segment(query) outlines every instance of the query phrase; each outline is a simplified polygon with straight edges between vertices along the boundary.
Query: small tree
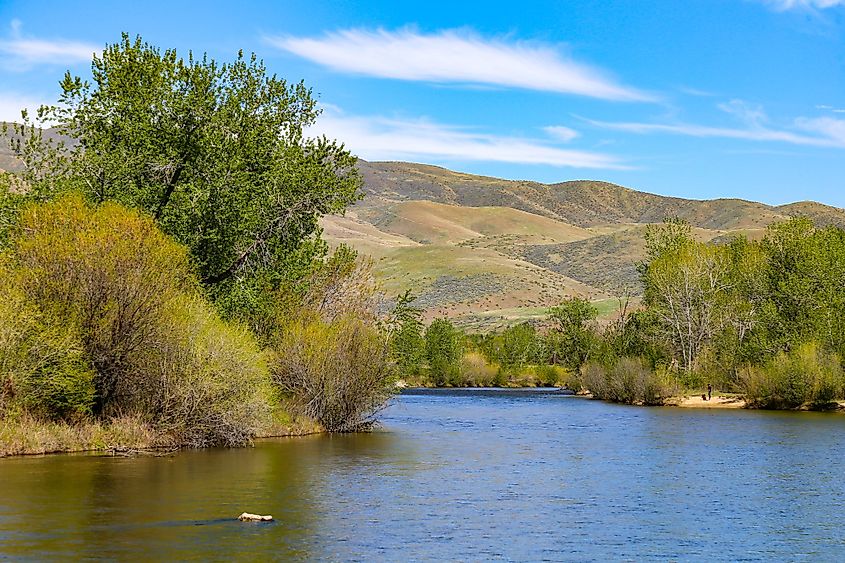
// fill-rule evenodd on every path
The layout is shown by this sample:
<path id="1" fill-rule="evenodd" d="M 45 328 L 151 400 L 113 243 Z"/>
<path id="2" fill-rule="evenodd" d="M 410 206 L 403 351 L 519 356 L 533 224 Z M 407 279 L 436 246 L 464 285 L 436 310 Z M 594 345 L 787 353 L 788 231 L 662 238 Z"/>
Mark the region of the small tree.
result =
<path id="1" fill-rule="evenodd" d="M 506 329 L 502 334 L 502 345 L 499 354 L 499 361 L 503 368 L 521 368 L 531 364 L 545 362 L 545 345 L 532 324 L 528 323 L 522 323 Z"/>
<path id="2" fill-rule="evenodd" d="M 442 386 L 458 378 L 462 353 L 461 335 L 447 318 L 434 319 L 425 332 L 425 349 L 431 377 L 435 385 Z"/>
<path id="3" fill-rule="evenodd" d="M 578 297 L 573 297 L 565 300 L 558 306 L 550 309 L 548 313 L 548 319 L 551 325 L 550 331 L 548 336 L 549 348 L 553 356 L 553 362 L 562 364 L 571 370 L 576 371 L 588 360 L 594 345 L 595 337 L 589 325 L 599 315 L 597 310 L 588 300 Z"/>
<path id="4" fill-rule="evenodd" d="M 410 290 L 406 291 L 398 296 L 394 307 L 385 324 L 388 332 L 392 355 L 399 371 L 399 375 L 415 375 L 419 373 L 425 349 L 425 341 L 423 334 L 422 310 L 413 306 L 415 297 Z"/>

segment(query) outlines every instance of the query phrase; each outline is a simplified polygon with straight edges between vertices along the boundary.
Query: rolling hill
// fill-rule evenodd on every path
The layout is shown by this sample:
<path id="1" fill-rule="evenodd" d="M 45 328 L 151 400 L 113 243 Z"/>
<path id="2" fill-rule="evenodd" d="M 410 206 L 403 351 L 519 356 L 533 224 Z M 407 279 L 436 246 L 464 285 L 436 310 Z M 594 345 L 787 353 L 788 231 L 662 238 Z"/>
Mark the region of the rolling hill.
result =
<path id="1" fill-rule="evenodd" d="M 547 307 L 557 304 L 566 296 L 579 295 L 595 301 L 604 314 L 613 314 L 619 295 L 637 296 L 642 292 L 635 265 L 644 258 L 644 232 L 647 225 L 677 216 L 690 222 L 699 241 L 723 240 L 740 233 L 753 237 L 761 237 L 766 225 L 798 215 L 808 216 L 820 225 L 845 226 L 845 210 L 809 201 L 774 206 L 738 199 L 692 200 L 645 193 L 606 182 L 581 180 L 551 184 L 486 177 L 462 173 L 435 166 L 402 162 L 358 162 L 364 181 L 365 197 L 342 216 L 329 216 L 322 219 L 325 238 L 333 245 L 345 243 L 372 257 L 386 293 L 393 296 L 409 288 L 415 292 L 427 318 L 445 315 L 468 327 L 491 328 L 542 316 Z M 6 146 L 0 146 L 0 169 L 19 171 L 21 164 Z"/>
<path id="2" fill-rule="evenodd" d="M 552 184 L 498 179 L 455 172 L 435 166 L 400 162 L 359 162 L 365 182 L 365 198 L 342 217 L 328 217 L 323 220 L 326 237 L 334 244 L 343 242 L 373 256 L 386 291 L 392 295 L 409 287 L 420 295 L 419 302 L 428 317 L 446 315 L 465 325 L 484 328 L 542 316 L 544 310 L 569 295 L 582 295 L 596 301 L 604 313 L 612 313 L 618 295 L 638 295 L 641 291 L 635 265 L 644 258 L 644 232 L 647 225 L 677 216 L 690 222 L 699 241 L 724 240 L 736 234 L 760 237 L 768 224 L 799 215 L 808 216 L 821 225 L 834 224 L 845 228 L 845 210 L 813 202 L 800 202 L 777 207 L 739 199 L 692 200 L 645 193 L 605 182 L 579 180 Z"/>

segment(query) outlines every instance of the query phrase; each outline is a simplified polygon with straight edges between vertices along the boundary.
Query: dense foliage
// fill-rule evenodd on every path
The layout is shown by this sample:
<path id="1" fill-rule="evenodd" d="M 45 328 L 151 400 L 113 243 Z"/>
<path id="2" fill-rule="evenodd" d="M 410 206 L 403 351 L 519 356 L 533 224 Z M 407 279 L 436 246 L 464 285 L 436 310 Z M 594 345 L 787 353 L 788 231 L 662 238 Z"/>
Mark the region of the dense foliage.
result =
<path id="1" fill-rule="evenodd" d="M 265 397 L 267 375 L 260 350 L 249 332 L 221 321 L 200 296 L 185 248 L 164 236 L 151 220 L 112 202 L 90 209 L 79 196 L 67 196 L 49 204 L 25 206 L 21 214 L 0 274 L 0 373 L 3 414 L 12 415 L 21 411 L 48 419 L 79 420 L 89 416 L 101 419 L 126 415 L 137 417 L 177 443 L 194 445 L 241 444 L 249 440 L 267 420 Z"/>
<path id="2" fill-rule="evenodd" d="M 14 420 L 99 424 L 130 417 L 142 434 L 181 445 L 242 444 L 263 431 L 284 408 L 317 419 L 328 430 L 354 430 L 371 421 L 390 395 L 398 349 L 389 347 L 390 329 L 376 313 L 377 297 L 369 263 L 344 246 L 329 254 L 317 223 L 322 215 L 341 212 L 361 195 L 356 160 L 340 143 L 306 135 L 321 111 L 308 88 L 268 75 L 262 61 L 239 54 L 235 61 L 221 64 L 205 56 L 184 58 L 125 35 L 93 60 L 91 81 L 65 74 L 58 103 L 2 130 L 25 167 L 21 175 L 0 174 L 0 418 Z M 408 339 L 415 334 L 406 311 L 400 323 Z"/>
<path id="3" fill-rule="evenodd" d="M 576 390 L 588 390 L 598 398 L 627 403 L 660 404 L 677 393 L 700 393 L 708 384 L 722 391 L 743 394 L 750 405 L 769 408 L 829 408 L 845 398 L 845 373 L 842 366 L 845 344 L 845 231 L 835 227 L 816 228 L 809 219 L 797 218 L 770 226 L 760 241 L 740 236 L 717 244 L 696 241 L 689 225 L 675 219 L 646 229 L 646 259 L 639 268 L 645 292 L 641 304 L 632 308 L 630 298 L 622 299 L 615 317 L 598 322 L 596 308 L 583 298 L 570 298 L 549 310 L 545 320 L 535 324 L 524 323 L 482 335 L 462 335 L 445 319 L 434 320 L 427 330 L 425 340 L 428 384 L 438 385 L 564 385 Z"/>
<path id="4" fill-rule="evenodd" d="M 673 220 L 649 229 L 646 239 L 649 259 L 640 267 L 645 290 L 642 310 L 621 320 L 614 330 L 604 331 L 603 346 L 611 350 L 627 348 L 610 356 L 633 355 L 645 358 L 653 373 L 669 374 L 673 382 L 689 389 L 701 388 L 710 383 L 724 390 L 742 392 L 751 405 L 775 408 L 824 408 L 837 399 L 845 398 L 845 380 L 840 359 L 845 348 L 845 231 L 836 227 L 816 228 L 808 218 L 797 218 L 770 226 L 762 240 L 754 241 L 740 236 L 721 244 L 697 242 L 687 224 Z M 634 325 L 637 335 L 633 349 L 614 340 L 619 334 L 630 333 L 626 325 Z M 606 371 L 614 370 L 614 361 L 604 361 Z"/>
<path id="5" fill-rule="evenodd" d="M 165 233 L 187 246 L 200 277 L 225 313 L 259 324 L 272 304 L 268 298 L 281 282 L 302 276 L 327 250 L 319 235 L 318 219 L 324 214 L 341 212 L 358 197 L 359 181 L 354 158 L 340 145 L 324 138 L 308 138 L 304 131 L 320 114 L 309 88 L 268 75 L 262 61 L 240 54 L 234 62 L 220 64 L 206 57 L 181 59 L 174 50 L 163 51 L 124 34 L 120 42 L 108 46 L 92 63 L 92 82 L 66 74 L 57 105 L 40 108 L 36 123 L 56 123 L 56 131 L 68 140 L 56 143 L 47 140 L 28 115 L 13 144 L 26 166 L 24 176 L 33 197 L 49 198 L 68 189 L 84 193 L 92 202 L 115 201 L 150 214 Z"/>

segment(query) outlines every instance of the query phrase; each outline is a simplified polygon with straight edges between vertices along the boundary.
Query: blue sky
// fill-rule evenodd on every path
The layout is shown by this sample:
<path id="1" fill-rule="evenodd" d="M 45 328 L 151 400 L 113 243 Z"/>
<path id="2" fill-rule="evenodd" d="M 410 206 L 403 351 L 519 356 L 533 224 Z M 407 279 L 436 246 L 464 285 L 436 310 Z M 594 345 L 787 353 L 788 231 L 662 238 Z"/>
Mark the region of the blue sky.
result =
<path id="1" fill-rule="evenodd" d="M 317 94 L 325 111 L 314 131 L 339 139 L 364 159 L 426 162 L 478 174 L 552 182 L 573 179 L 602 179 L 649 192 L 693 198 L 738 197 L 776 204 L 809 199 L 845 207 L 845 0 L 617 0 L 526 2 L 322 2 L 318 0 L 274 2 L 140 2 L 131 7 L 119 2 L 31 2 L 0 0 L 0 119 L 14 119 L 20 107 L 55 101 L 64 69 L 86 76 L 91 52 L 129 32 L 159 46 L 207 53 L 218 60 L 230 60 L 239 49 L 256 52 L 274 73 L 291 80 L 304 80 Z"/>

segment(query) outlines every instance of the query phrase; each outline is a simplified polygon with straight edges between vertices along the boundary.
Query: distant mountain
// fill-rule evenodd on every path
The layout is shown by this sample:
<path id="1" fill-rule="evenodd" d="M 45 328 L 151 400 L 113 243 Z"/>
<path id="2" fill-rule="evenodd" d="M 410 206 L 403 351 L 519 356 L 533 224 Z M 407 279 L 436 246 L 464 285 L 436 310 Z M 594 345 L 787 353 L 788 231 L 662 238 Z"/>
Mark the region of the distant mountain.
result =
<path id="1" fill-rule="evenodd" d="M 604 313 L 613 312 L 619 295 L 639 296 L 641 290 L 635 265 L 644 258 L 644 227 L 668 217 L 680 217 L 690 222 L 698 239 L 722 241 L 740 233 L 760 238 L 768 224 L 795 216 L 808 216 L 818 224 L 845 227 L 845 210 L 809 201 L 773 206 L 738 199 L 692 200 L 645 193 L 606 182 L 581 180 L 551 184 L 494 178 L 461 173 L 434 166 L 402 162 L 358 162 L 364 181 L 365 198 L 342 216 L 325 217 L 322 222 L 326 238 L 333 244 L 344 242 L 373 257 L 387 294 L 394 295 L 410 287 L 419 297 L 418 302 L 429 318 L 445 314 L 470 327 L 487 328 L 542 316 L 546 308 L 573 294 L 592 298 Z M 18 170 L 22 165 L 0 140 L 0 169 Z"/>
<path id="2" fill-rule="evenodd" d="M 456 172 L 434 166 L 401 162 L 359 162 L 367 196 L 343 217 L 327 217 L 323 222 L 327 238 L 334 243 L 345 242 L 374 257 L 388 293 L 396 293 L 409 287 L 420 295 L 420 302 L 429 316 L 448 315 L 470 326 L 492 326 L 540 316 L 544 309 L 568 295 L 579 294 L 597 301 L 604 311 L 612 311 L 616 296 L 641 294 L 635 263 L 643 259 L 645 226 L 673 216 L 688 220 L 700 240 L 723 240 L 740 233 L 759 238 L 768 224 L 801 214 L 821 225 L 834 224 L 845 228 L 845 210 L 808 201 L 776 207 L 739 199 L 693 200 L 648 194 L 605 182 L 580 180 L 552 184 L 498 179 Z"/>

